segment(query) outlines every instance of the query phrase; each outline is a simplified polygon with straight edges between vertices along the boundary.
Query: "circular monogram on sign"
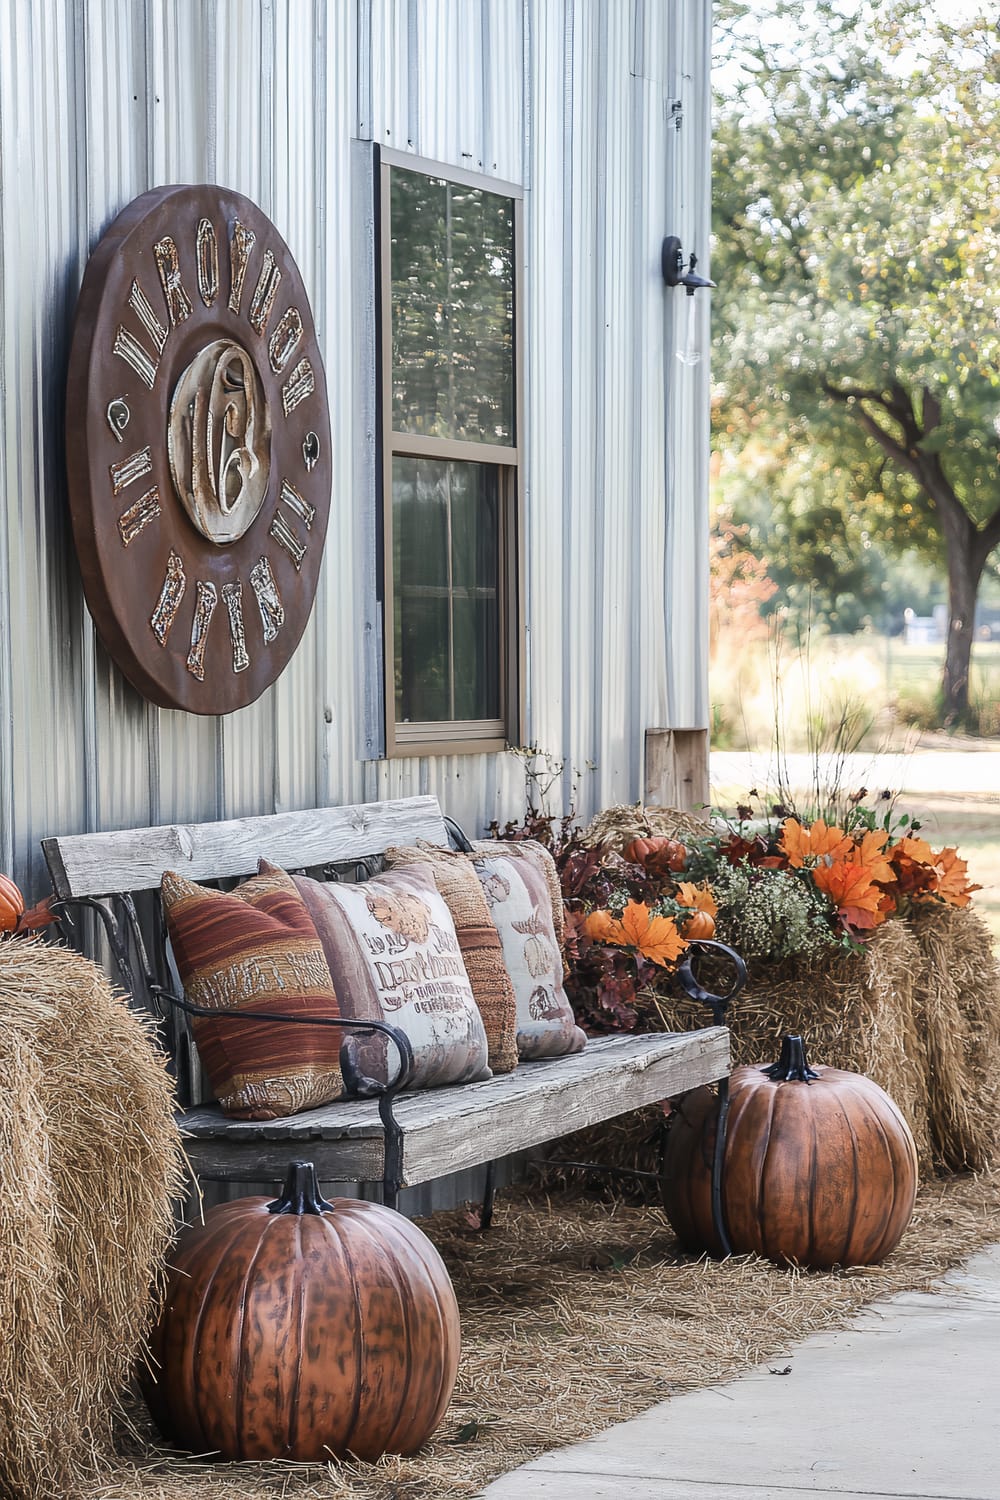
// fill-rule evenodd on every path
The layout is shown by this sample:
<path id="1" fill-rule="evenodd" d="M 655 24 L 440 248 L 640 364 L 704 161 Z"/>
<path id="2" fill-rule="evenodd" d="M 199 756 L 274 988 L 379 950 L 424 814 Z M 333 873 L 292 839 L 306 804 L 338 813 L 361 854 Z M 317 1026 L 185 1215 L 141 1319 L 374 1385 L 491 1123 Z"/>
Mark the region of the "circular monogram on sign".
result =
<path id="1" fill-rule="evenodd" d="M 217 340 L 206 346 L 184 372 L 175 390 L 169 413 L 168 445 L 171 473 L 176 493 L 195 527 L 209 540 L 221 546 L 239 539 L 253 522 L 266 498 L 270 468 L 270 419 L 260 381 L 247 351 L 230 340 Z"/>
<path id="2" fill-rule="evenodd" d="M 295 650 L 312 608 L 328 518 L 331 470 L 329 417 L 323 368 L 304 286 L 288 248 L 266 216 L 247 199 L 214 186 L 160 188 L 134 201 L 111 225 L 88 262 L 76 315 L 68 381 L 67 430 L 71 512 L 87 600 L 103 642 L 129 680 L 152 702 L 208 715 L 227 712 L 252 702 L 279 675 Z"/>

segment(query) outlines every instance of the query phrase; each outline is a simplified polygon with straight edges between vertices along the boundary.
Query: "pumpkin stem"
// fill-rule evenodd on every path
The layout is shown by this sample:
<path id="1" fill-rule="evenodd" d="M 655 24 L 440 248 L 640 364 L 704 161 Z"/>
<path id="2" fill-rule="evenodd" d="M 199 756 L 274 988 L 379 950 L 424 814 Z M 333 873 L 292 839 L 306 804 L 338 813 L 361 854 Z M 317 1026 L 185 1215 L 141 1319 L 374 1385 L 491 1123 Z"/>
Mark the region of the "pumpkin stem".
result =
<path id="1" fill-rule="evenodd" d="M 301 1215 L 308 1214 L 319 1215 L 327 1211 L 333 1211 L 334 1205 L 320 1195 L 314 1164 L 310 1162 L 293 1162 L 289 1165 L 280 1197 L 267 1205 L 268 1213 Z"/>
<path id="2" fill-rule="evenodd" d="M 800 1081 L 808 1083 L 820 1076 L 808 1066 L 803 1039 L 800 1035 L 784 1035 L 779 1061 L 760 1070 L 774 1081 Z"/>

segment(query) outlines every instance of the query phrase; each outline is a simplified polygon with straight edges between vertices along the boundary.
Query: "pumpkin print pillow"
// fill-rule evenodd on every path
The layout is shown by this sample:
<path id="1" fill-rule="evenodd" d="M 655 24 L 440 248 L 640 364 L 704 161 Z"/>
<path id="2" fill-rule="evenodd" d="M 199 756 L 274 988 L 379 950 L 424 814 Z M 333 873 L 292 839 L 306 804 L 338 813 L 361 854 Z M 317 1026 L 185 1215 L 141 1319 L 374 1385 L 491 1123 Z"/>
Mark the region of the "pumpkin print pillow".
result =
<path id="1" fill-rule="evenodd" d="M 499 843 L 502 853 L 506 856 L 527 861 L 543 874 L 549 894 L 549 905 L 557 943 L 562 956 L 565 936 L 565 911 L 560 877 L 554 858 L 549 850 L 536 839 L 519 839 L 510 841 L 486 840 L 474 841 L 471 846 L 475 855 L 488 858 L 497 853 Z"/>
<path id="2" fill-rule="evenodd" d="M 490 1078 L 487 1038 L 468 978 L 454 922 L 426 866 L 391 871 L 356 885 L 318 882 L 306 876 L 292 876 L 317 929 L 344 1016 L 388 1022 L 406 1035 L 413 1051 L 414 1069 L 408 1087 L 421 1088 Z M 349 1089 L 367 1079 L 384 1084 L 397 1070 L 396 1050 L 384 1036 L 348 1037 L 342 1049 L 341 1063 Z"/>
<path id="3" fill-rule="evenodd" d="M 227 1019 L 226 1012 L 274 1011 L 313 1017 L 339 1016 L 337 997 L 315 926 L 289 875 L 272 867 L 228 893 L 202 886 L 170 871 L 161 880 L 161 897 L 179 975 L 189 1000 L 219 1013 L 216 1017 L 192 1017 L 192 1029 L 203 1067 L 224 1113 L 234 1118 L 269 1121 L 330 1102 L 342 1094 L 343 1084 L 338 1059 L 344 1032 L 336 1027 Z"/>
<path id="4" fill-rule="evenodd" d="M 392 847 L 384 851 L 387 869 L 423 866 L 430 870 L 439 893 L 446 903 L 453 920 L 467 975 L 484 1024 L 489 1050 L 489 1065 L 494 1074 L 509 1072 L 516 1067 L 518 1059 L 516 1002 L 512 982 L 505 966 L 499 935 L 492 921 L 482 888 L 470 861 L 464 854 L 427 844 Z"/>
<path id="5" fill-rule="evenodd" d="M 477 847 L 473 862 L 500 937 L 505 963 L 514 985 L 517 1007 L 517 1051 L 522 1060 L 559 1056 L 580 1051 L 586 1044 L 586 1034 L 578 1027 L 563 985 L 563 958 L 553 918 L 552 894 L 542 863 L 522 853 L 511 854 L 503 843 Z"/>

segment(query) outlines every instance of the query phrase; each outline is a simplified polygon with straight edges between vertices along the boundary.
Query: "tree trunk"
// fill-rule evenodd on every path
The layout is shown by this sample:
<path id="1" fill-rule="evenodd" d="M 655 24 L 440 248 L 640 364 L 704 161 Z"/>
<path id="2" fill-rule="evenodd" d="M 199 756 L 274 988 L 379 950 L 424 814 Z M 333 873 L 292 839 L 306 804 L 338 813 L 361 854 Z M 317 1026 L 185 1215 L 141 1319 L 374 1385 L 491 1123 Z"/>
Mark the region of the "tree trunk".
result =
<path id="1" fill-rule="evenodd" d="M 942 704 L 945 726 L 967 725 L 969 720 L 969 680 L 977 594 L 985 559 L 979 560 L 973 547 L 959 545 L 949 537 L 947 551 L 949 597 L 949 616 L 946 655 L 942 688 Z"/>
<path id="2" fill-rule="evenodd" d="M 925 387 L 915 397 L 897 381 L 888 391 L 836 386 L 824 377 L 823 388 L 835 401 L 849 404 L 854 418 L 896 463 L 916 480 L 935 506 L 945 544 L 949 587 L 949 623 L 942 691 L 942 707 L 945 726 L 963 725 L 974 728 L 970 723 L 969 680 L 977 595 L 982 575 L 991 551 L 1000 544 L 1000 507 L 996 508 L 981 528 L 969 514 L 944 471 L 939 453 L 920 450 L 920 443 L 941 425 L 941 400 Z M 890 428 L 875 419 L 865 402 L 880 410 L 894 425 Z"/>

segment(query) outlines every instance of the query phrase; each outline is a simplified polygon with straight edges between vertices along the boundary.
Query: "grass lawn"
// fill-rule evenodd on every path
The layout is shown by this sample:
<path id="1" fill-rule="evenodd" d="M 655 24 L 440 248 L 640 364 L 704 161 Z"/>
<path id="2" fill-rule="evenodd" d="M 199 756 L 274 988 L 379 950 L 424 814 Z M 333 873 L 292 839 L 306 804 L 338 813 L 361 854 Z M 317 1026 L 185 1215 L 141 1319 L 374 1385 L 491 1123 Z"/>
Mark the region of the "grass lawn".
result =
<path id="1" fill-rule="evenodd" d="M 932 731 L 940 722 L 938 699 L 944 663 L 945 645 L 907 645 L 900 639 L 875 635 L 829 636 L 818 634 L 800 651 L 786 640 L 743 640 L 723 634 L 715 644 L 710 665 L 710 687 L 713 743 L 720 749 L 756 748 L 771 742 L 777 732 L 785 750 L 835 749 L 838 726 L 846 729 L 846 741 L 861 737 L 858 747 L 874 751 L 903 748 L 912 740 L 916 725 Z M 979 717 L 979 734 L 1000 739 L 1000 641 L 974 643 L 969 698 Z"/>
<path id="2" fill-rule="evenodd" d="M 869 649 L 884 674 L 884 702 L 896 702 L 903 711 L 909 703 L 916 706 L 926 703 L 940 684 L 944 659 L 944 645 L 907 645 L 902 640 L 873 637 Z M 998 733 L 997 706 L 1000 702 L 1000 641 L 974 643 L 970 676 L 970 700 L 983 718 L 982 731 L 988 734 Z"/>

